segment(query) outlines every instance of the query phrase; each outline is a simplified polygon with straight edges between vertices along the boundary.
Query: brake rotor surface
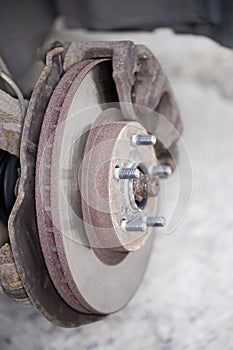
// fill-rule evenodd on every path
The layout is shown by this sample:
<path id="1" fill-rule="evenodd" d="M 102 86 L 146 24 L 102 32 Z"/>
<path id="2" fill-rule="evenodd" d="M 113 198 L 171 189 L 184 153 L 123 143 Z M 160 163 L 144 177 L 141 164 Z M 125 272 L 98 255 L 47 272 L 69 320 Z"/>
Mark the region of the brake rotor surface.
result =
<path id="1" fill-rule="evenodd" d="M 150 235 L 143 246 L 138 250 L 132 253 L 118 252 L 122 258 L 114 260 L 113 264 L 109 264 L 98 256 L 89 241 L 83 220 L 82 207 L 82 190 L 79 177 L 87 140 L 90 135 L 90 130 L 101 113 L 108 113 L 103 104 L 117 101 L 117 95 L 112 76 L 111 60 L 88 60 L 74 66 L 65 74 L 57 86 L 51 99 L 45 115 L 39 142 L 36 171 L 36 201 L 38 228 L 42 250 L 50 276 L 57 290 L 66 303 L 76 310 L 87 313 L 107 314 L 117 311 L 127 304 L 135 293 L 142 280 L 150 254 L 152 243 L 152 235 Z M 115 112 L 116 118 L 111 121 L 121 121 L 120 111 Z"/>

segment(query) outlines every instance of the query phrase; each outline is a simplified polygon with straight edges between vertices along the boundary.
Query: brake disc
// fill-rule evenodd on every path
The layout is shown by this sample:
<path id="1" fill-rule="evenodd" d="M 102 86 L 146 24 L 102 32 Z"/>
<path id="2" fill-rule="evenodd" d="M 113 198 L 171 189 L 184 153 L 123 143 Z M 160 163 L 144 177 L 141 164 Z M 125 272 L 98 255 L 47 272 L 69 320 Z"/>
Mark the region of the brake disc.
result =
<path id="1" fill-rule="evenodd" d="M 177 134 L 169 133 L 169 145 L 165 147 L 156 137 L 157 120 L 147 120 L 134 106 L 133 102 L 159 112 L 180 132 L 181 126 L 178 110 L 168 82 L 157 61 L 147 49 L 129 42 L 119 43 L 101 43 L 55 44 L 59 47 L 47 48 L 45 67 L 35 87 L 28 106 L 21 139 L 20 160 L 21 169 L 17 197 L 8 222 L 8 227 L 12 252 L 22 286 L 31 302 L 51 321 L 61 326 L 70 327 L 94 321 L 125 306 L 135 293 L 142 280 L 151 251 L 155 227 L 164 225 L 164 218 L 157 217 L 159 178 L 168 175 L 174 168 L 174 161 L 169 150 L 176 145 Z"/>

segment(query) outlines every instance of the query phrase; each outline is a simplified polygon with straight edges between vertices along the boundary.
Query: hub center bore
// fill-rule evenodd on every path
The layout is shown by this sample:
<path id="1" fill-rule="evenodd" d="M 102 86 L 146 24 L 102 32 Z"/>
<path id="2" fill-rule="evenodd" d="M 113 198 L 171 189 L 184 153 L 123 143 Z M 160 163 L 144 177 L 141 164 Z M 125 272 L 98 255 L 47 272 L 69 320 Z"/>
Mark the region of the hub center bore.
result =
<path id="1" fill-rule="evenodd" d="M 143 210 L 146 204 L 148 197 L 148 176 L 144 174 L 144 173 L 140 171 L 140 175 L 139 179 L 134 179 L 133 182 L 133 193 L 135 202 L 137 206 L 140 210 Z"/>
<path id="2" fill-rule="evenodd" d="M 142 166 L 139 166 L 138 168 L 140 172 L 140 175 L 138 179 L 134 179 L 133 182 L 133 194 L 135 202 L 135 204 L 138 209 L 139 210 L 143 210 L 145 207 L 147 203 L 148 198 L 151 197 L 155 197 L 158 195 L 159 191 L 159 182 L 157 177 L 151 176 L 147 173 L 144 171 Z"/>

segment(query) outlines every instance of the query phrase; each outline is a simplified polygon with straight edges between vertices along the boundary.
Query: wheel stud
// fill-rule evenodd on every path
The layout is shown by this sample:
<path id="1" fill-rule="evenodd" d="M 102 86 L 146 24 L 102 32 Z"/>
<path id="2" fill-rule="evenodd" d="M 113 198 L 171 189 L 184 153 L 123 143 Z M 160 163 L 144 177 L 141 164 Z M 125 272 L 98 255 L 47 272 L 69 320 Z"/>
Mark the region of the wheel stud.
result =
<path id="1" fill-rule="evenodd" d="M 166 178 L 172 174 L 172 170 L 170 166 L 168 165 L 156 165 L 158 166 L 153 166 L 149 171 L 152 176 L 159 176 L 161 178 Z"/>
<path id="2" fill-rule="evenodd" d="M 147 225 L 147 227 L 164 227 L 166 222 L 165 218 L 161 216 L 157 217 L 147 217 L 146 216 L 145 221 Z"/>
<path id="3" fill-rule="evenodd" d="M 135 168 L 115 168 L 115 174 L 114 172 L 115 177 L 117 180 L 126 179 L 136 179 L 140 177 L 140 173 L 139 169 Z"/>
<path id="4" fill-rule="evenodd" d="M 147 227 L 147 226 L 146 222 L 142 220 L 136 221 L 129 221 L 125 219 L 124 221 L 123 219 L 121 226 L 123 230 L 123 231 L 128 232 L 145 232 Z"/>
<path id="5" fill-rule="evenodd" d="M 156 141 L 156 137 L 153 135 L 140 135 L 136 134 L 138 135 L 133 135 L 132 138 L 132 143 L 134 146 L 139 145 L 155 145 Z"/>

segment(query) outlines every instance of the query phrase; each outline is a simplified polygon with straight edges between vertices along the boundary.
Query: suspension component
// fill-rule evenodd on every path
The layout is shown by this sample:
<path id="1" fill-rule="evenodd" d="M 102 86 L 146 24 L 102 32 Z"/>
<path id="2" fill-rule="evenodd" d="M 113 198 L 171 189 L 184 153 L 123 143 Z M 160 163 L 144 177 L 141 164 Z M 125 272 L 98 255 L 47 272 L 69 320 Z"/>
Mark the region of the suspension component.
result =
<path id="1" fill-rule="evenodd" d="M 5 224 L 7 224 L 9 216 L 13 207 L 16 197 L 15 188 L 16 184 L 19 174 L 19 159 L 13 155 L 12 155 L 5 151 L 0 150 L 0 220 Z"/>

